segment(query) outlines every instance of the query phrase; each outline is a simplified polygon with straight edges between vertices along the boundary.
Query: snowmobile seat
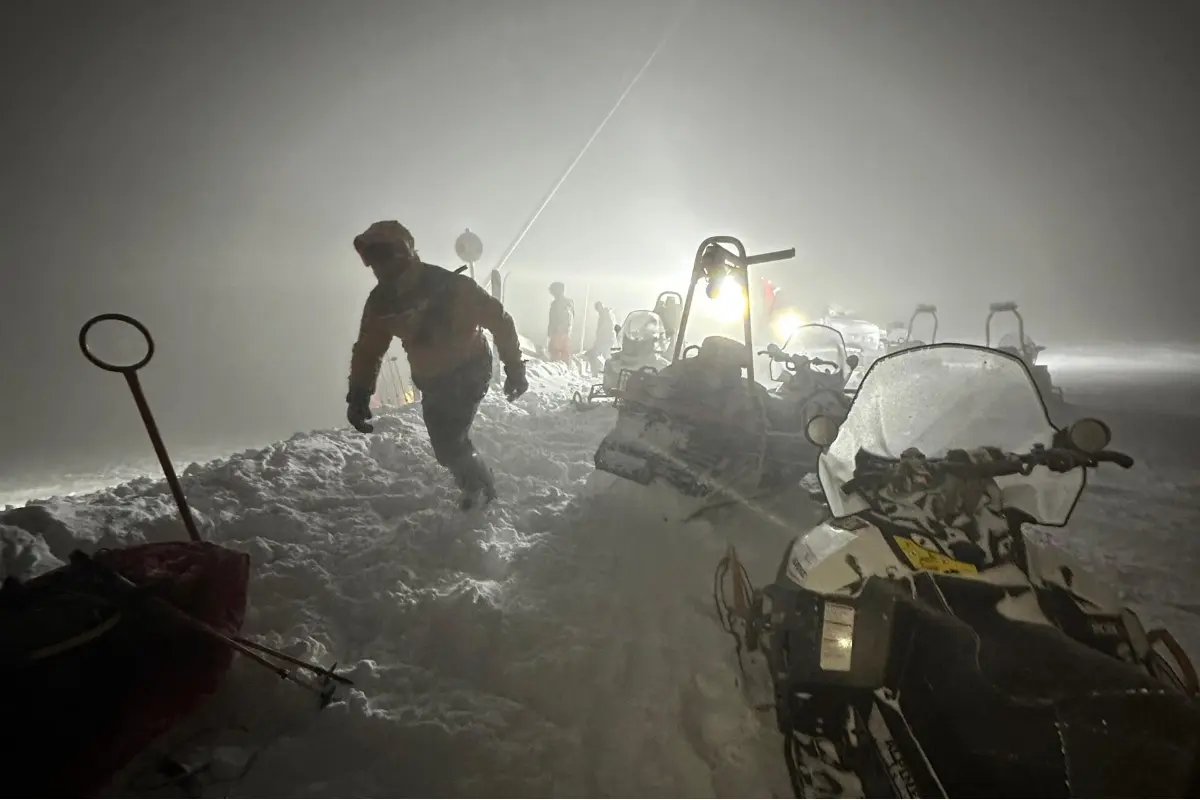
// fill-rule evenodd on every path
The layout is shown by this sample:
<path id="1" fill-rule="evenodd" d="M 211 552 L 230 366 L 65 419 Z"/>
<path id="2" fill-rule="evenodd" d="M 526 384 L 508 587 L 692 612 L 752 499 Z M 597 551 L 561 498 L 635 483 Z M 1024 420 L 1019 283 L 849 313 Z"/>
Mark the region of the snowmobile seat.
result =
<path id="1" fill-rule="evenodd" d="M 695 365 L 701 373 L 706 374 L 718 384 L 727 389 L 735 387 L 743 388 L 748 380 L 743 374 L 751 365 L 751 350 L 744 343 L 722 336 L 709 336 L 704 339 L 694 359 Z M 755 381 L 749 385 L 756 402 L 764 403 L 772 397 L 767 389 Z"/>
<path id="2" fill-rule="evenodd" d="M 636 408 L 640 413 L 670 421 L 671 425 L 704 427 L 712 430 L 725 429 L 741 431 L 743 435 L 757 435 L 756 415 L 747 413 L 750 406 L 748 396 L 739 384 L 738 391 L 730 391 L 730 387 L 718 387 L 716 391 L 700 376 L 685 373 L 677 369 L 681 362 L 676 362 L 658 373 L 632 372 L 628 376 L 617 404 L 618 410 Z"/>
<path id="3" fill-rule="evenodd" d="M 939 578 L 946 609 L 919 604 L 903 605 L 896 621 L 908 644 L 893 673 L 904 716 L 950 796 L 974 797 L 1161 796 L 1197 796 L 1200 784 L 1200 707 L 1179 693 L 1165 687 L 1136 666 L 1105 655 L 1044 624 L 1012 621 L 996 611 L 996 598 L 985 595 L 1004 590 L 974 581 Z"/>
<path id="4" fill-rule="evenodd" d="M 750 365 L 751 361 L 749 348 L 745 344 L 724 336 L 709 336 L 703 340 L 694 357 L 695 365 L 722 382 L 732 382 L 737 380 Z"/>
<path id="5" fill-rule="evenodd" d="M 705 339 L 696 356 L 676 361 L 666 366 L 656 374 L 631 373 L 625 385 L 623 398 L 618 407 L 638 406 L 658 412 L 673 423 L 699 426 L 712 430 L 729 430 L 741 436 L 756 436 L 761 434 L 761 412 L 746 391 L 746 380 L 741 372 L 748 363 L 747 349 L 743 344 L 725 337 L 712 336 Z M 767 393 L 764 388 L 758 386 L 764 399 Z"/>

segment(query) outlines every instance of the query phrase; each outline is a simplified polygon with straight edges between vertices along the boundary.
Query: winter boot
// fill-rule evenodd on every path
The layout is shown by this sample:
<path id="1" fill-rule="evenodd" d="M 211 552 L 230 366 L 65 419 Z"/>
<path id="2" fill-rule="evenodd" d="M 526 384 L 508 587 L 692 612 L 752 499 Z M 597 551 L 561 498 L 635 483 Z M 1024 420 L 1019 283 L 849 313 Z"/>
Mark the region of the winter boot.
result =
<path id="1" fill-rule="evenodd" d="M 464 511 L 479 506 L 485 506 L 497 498 L 493 473 L 476 452 L 472 451 L 451 467 L 457 484 L 462 492 L 460 506 Z"/>

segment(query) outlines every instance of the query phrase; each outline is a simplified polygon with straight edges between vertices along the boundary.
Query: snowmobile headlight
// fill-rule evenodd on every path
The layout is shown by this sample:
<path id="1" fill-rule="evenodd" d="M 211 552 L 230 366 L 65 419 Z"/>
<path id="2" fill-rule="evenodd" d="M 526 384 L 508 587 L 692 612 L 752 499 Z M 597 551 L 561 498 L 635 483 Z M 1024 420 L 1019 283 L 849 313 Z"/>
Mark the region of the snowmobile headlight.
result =
<path id="1" fill-rule="evenodd" d="M 810 419 L 805 428 L 805 434 L 810 443 L 820 448 L 826 448 L 832 445 L 837 436 L 840 425 L 835 418 L 825 415 L 816 415 Z"/>
<path id="2" fill-rule="evenodd" d="M 714 302 L 713 308 L 717 317 L 723 321 L 731 322 L 742 319 L 747 311 L 748 303 L 745 291 L 735 277 L 727 275 L 718 282 L 710 281 L 706 292 Z"/>
<path id="3" fill-rule="evenodd" d="M 724 257 L 725 253 L 724 249 L 716 245 L 712 245 L 705 252 L 702 258 L 702 265 L 703 275 L 706 280 L 706 293 L 710 299 L 716 299 L 721 290 L 723 282 L 731 275 L 729 265 Z"/>

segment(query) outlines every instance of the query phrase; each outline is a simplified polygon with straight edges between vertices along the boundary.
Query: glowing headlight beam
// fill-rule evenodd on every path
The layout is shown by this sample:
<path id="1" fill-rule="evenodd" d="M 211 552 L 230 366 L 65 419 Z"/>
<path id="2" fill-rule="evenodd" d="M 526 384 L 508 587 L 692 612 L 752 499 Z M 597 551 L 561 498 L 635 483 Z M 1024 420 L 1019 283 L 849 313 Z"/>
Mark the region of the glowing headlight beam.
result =
<path id="1" fill-rule="evenodd" d="M 740 320 L 744 317 L 748 306 L 746 294 L 735 278 L 726 276 L 719 285 L 716 296 L 712 300 L 712 307 L 714 315 L 724 322 L 730 322 Z"/>
<path id="2" fill-rule="evenodd" d="M 805 323 L 798 313 L 791 311 L 785 311 L 777 316 L 772 323 L 772 331 L 775 337 L 781 342 L 785 342 Z"/>

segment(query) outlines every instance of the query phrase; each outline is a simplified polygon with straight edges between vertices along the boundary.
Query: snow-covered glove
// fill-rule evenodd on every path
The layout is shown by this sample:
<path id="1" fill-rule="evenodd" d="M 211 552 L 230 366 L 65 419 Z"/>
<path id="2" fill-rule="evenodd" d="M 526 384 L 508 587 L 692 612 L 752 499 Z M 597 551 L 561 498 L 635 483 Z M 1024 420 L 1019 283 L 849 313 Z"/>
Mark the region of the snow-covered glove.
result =
<path id="1" fill-rule="evenodd" d="M 373 417 L 369 405 L 370 395 L 364 392 L 351 390 L 347 396 L 347 419 L 352 426 L 361 433 L 367 434 L 374 432 L 374 426 L 367 421 Z"/>
<path id="2" fill-rule="evenodd" d="M 506 377 L 503 389 L 505 396 L 511 403 L 528 391 L 529 386 L 527 381 L 525 365 L 523 361 L 519 361 L 514 364 L 506 365 L 505 370 Z"/>

